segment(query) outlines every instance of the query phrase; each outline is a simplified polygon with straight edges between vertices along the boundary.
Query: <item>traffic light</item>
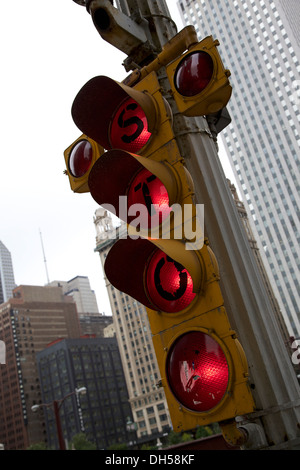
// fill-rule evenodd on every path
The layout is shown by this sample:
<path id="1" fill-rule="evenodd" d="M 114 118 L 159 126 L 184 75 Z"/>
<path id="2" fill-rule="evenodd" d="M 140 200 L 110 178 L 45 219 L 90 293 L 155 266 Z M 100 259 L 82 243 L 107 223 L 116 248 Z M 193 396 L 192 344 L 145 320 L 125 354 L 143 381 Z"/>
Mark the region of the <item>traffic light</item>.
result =
<path id="1" fill-rule="evenodd" d="M 78 93 L 73 103 L 72 110 L 73 120 L 80 130 L 106 149 L 119 149 L 138 154 L 142 152 L 144 156 L 148 156 L 173 138 L 173 134 L 171 122 L 171 111 L 167 101 L 162 96 L 159 83 L 156 74 L 153 72 L 136 84 L 133 88 L 104 76 L 97 76 L 88 81 Z"/>
<path id="2" fill-rule="evenodd" d="M 178 108 L 179 112 L 187 116 L 201 116 L 216 113 L 226 106 L 231 96 L 232 88 L 228 79 L 230 75 L 230 71 L 225 69 L 217 48 L 219 44 L 218 40 L 214 40 L 212 36 L 208 36 L 181 56 L 169 64 L 166 68 L 167 73 L 170 83 L 172 92 Z"/>
<path id="3" fill-rule="evenodd" d="M 105 271 L 108 278 L 115 287 L 130 295 L 146 306 L 153 337 L 153 341 L 161 376 L 161 384 L 164 389 L 174 430 L 179 431 L 192 429 L 199 425 L 205 425 L 215 422 L 222 422 L 253 411 L 254 405 L 248 382 L 248 369 L 245 355 L 235 333 L 230 326 L 219 285 L 219 274 L 217 262 L 207 240 L 200 250 L 190 251 L 185 249 L 184 243 L 180 240 L 150 240 L 125 238 L 117 241 L 108 253 L 105 264 Z"/>
<path id="4" fill-rule="evenodd" d="M 66 167 L 65 174 L 68 175 L 71 188 L 73 191 L 78 193 L 89 192 L 88 183 L 88 175 L 96 160 L 103 154 L 104 150 L 101 146 L 85 135 L 82 135 L 77 139 L 64 151 L 64 155 Z"/>
<path id="5" fill-rule="evenodd" d="M 169 104 L 165 99 L 156 73 L 152 72 L 131 87 L 104 77 L 95 77 L 86 83 L 75 98 L 72 108 L 72 115 L 75 123 L 83 133 L 107 150 L 93 165 L 88 175 L 88 188 L 96 202 L 112 212 L 127 223 L 128 232 L 116 241 L 107 255 L 104 268 L 108 279 L 116 288 L 132 296 L 146 307 L 153 338 L 153 342 L 174 430 L 179 431 L 191 429 L 197 426 L 232 419 L 236 416 L 253 411 L 254 404 L 248 385 L 248 370 L 245 355 L 235 333 L 230 326 L 219 284 L 220 279 L 217 261 L 203 233 L 202 206 L 195 204 L 193 179 L 186 168 L 173 131 L 173 117 Z"/>

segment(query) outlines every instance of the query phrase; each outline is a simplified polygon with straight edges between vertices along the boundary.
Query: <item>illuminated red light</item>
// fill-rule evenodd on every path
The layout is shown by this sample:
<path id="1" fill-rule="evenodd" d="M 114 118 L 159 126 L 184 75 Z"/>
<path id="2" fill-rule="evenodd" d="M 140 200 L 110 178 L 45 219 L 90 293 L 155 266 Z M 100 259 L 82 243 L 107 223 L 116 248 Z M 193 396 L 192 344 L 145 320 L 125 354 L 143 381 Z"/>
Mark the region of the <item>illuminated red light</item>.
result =
<path id="1" fill-rule="evenodd" d="M 110 135 L 110 143 L 112 148 L 121 149 L 133 153 L 139 152 L 146 144 L 151 136 L 151 134 L 148 129 L 148 122 L 145 113 L 140 105 L 136 101 L 131 98 L 127 98 L 121 105 L 116 112 L 111 122 Z"/>
<path id="2" fill-rule="evenodd" d="M 128 208 L 134 209 L 134 204 L 142 204 L 141 209 L 144 209 L 138 218 L 139 222 L 144 229 L 158 226 L 160 224 L 169 216 L 171 209 L 169 206 L 169 196 L 166 188 L 159 178 L 158 178 L 146 169 L 143 169 L 135 176 L 129 188 L 127 196 L 128 198 Z M 137 205 L 135 210 L 138 210 Z"/>
<path id="3" fill-rule="evenodd" d="M 90 168 L 92 161 L 93 152 L 91 144 L 88 140 L 81 140 L 75 144 L 70 153 L 69 160 L 68 165 L 69 163 L 69 169 L 72 175 L 77 178 L 84 176 Z"/>
<path id="4" fill-rule="evenodd" d="M 157 249 L 150 259 L 146 272 L 146 288 L 150 300 L 157 309 L 169 313 L 176 313 L 186 308 L 192 301 L 196 295 L 193 291 L 193 284 L 191 276 L 183 266 L 168 256 L 162 250 Z"/>
<path id="5" fill-rule="evenodd" d="M 174 81 L 176 88 L 181 95 L 189 97 L 194 96 L 202 92 L 208 85 L 212 77 L 214 67 L 212 58 L 208 53 L 201 51 L 196 51 L 196 52 L 186 55 L 178 65 L 175 72 Z"/>
<path id="6" fill-rule="evenodd" d="M 224 353 L 219 344 L 210 336 L 202 332 L 196 331 L 191 331 L 179 337 L 172 346 L 167 358 L 167 376 L 170 387 L 174 395 L 182 405 L 191 410 L 202 412 L 210 410 L 219 404 L 223 398 L 228 386 L 229 374 L 227 361 Z"/>

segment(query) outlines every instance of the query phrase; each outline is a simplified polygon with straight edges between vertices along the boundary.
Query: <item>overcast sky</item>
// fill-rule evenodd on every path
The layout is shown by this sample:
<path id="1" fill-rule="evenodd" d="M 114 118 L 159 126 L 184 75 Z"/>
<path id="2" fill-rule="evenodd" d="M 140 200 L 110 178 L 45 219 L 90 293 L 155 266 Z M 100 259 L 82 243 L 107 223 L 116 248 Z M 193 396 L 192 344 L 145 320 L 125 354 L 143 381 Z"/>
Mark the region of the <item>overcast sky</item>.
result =
<path id="1" fill-rule="evenodd" d="M 40 235 L 41 230 L 50 281 L 57 280 L 67 281 L 78 275 L 87 276 L 96 295 L 100 312 L 111 314 L 98 253 L 94 253 L 96 235 L 93 218 L 97 205 L 89 194 L 75 194 L 71 191 L 68 178 L 63 172 L 65 168 L 63 152 L 81 133 L 73 122 L 70 112 L 73 100 L 80 88 L 91 78 L 97 75 L 106 75 L 121 82 L 127 75 L 122 63 L 126 56 L 101 38 L 98 34 L 86 9 L 69 0 L 14 0 L 13 2 L 1 1 L 0 13 L 1 69 L 0 104 L 1 134 L 0 239 L 11 253 L 16 284 L 43 285 L 47 283 L 46 273 Z M 168 0 L 169 8 L 179 30 L 183 28 L 177 9 L 175 0 Z"/>

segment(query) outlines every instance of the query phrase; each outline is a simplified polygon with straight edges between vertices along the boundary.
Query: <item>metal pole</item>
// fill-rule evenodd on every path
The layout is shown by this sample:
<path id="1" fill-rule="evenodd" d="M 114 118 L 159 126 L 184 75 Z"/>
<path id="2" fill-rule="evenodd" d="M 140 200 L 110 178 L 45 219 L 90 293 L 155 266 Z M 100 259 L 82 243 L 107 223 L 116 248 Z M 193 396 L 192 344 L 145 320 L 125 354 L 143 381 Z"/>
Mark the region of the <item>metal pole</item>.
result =
<path id="1" fill-rule="evenodd" d="M 252 418 L 264 428 L 268 445 L 281 445 L 300 448 L 299 432 L 300 410 L 299 386 L 275 319 L 273 311 L 259 273 L 254 257 L 232 199 L 217 153 L 214 142 L 207 131 L 207 126 L 204 120 L 196 119 L 194 128 L 190 120 L 190 127 L 185 135 L 182 127 L 178 129 L 180 146 L 188 168 L 192 175 L 195 183 L 197 201 L 203 203 L 205 208 L 205 226 L 212 248 L 215 253 L 220 267 L 221 285 L 227 311 L 232 325 L 237 331 L 248 360 L 254 396 L 258 411 Z"/>
<path id="2" fill-rule="evenodd" d="M 59 402 L 55 400 L 53 403 L 55 417 L 56 423 L 57 432 L 59 444 L 59 449 L 62 450 L 66 450 L 65 442 L 63 436 L 62 428 L 61 423 L 59 412 L 60 406 L 59 407 Z"/>
<path id="3" fill-rule="evenodd" d="M 248 360 L 257 410 L 249 419 L 263 428 L 267 447 L 300 449 L 300 392 L 298 383 L 284 345 L 269 301 L 243 227 L 235 207 L 219 158 L 215 141 L 205 118 L 185 118 L 177 112 L 176 107 L 168 91 L 170 86 L 162 71 L 160 75 L 161 86 L 173 110 L 174 116 L 174 127 L 177 141 L 195 184 L 197 203 L 203 203 L 205 207 L 205 228 L 220 267 L 222 289 L 228 314 L 233 326 L 237 331 Z M 152 17 L 151 24 L 155 26 L 153 41 L 159 50 L 176 32 L 173 23 L 164 18 L 170 15 L 165 1 L 142 0 L 138 2 L 141 13 Z M 134 0 L 128 0 L 129 5 Z"/>

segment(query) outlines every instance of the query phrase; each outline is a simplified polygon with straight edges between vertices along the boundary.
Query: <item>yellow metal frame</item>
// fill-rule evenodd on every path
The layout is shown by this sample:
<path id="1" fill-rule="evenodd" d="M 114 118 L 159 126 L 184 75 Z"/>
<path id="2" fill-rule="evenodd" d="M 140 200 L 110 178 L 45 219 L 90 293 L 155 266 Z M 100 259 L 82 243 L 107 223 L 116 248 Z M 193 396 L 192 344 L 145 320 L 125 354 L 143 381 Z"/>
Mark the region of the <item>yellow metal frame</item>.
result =
<path id="1" fill-rule="evenodd" d="M 214 422 L 221 422 L 230 419 L 234 416 L 247 414 L 253 412 L 254 408 L 254 402 L 249 388 L 248 379 L 248 370 L 246 358 L 243 350 L 240 344 L 236 338 L 236 334 L 230 327 L 224 306 L 202 314 L 201 318 L 195 317 L 170 329 L 153 336 L 153 343 L 157 355 L 160 368 L 161 378 L 161 384 L 164 389 L 173 425 L 175 431 L 179 432 L 192 429 L 199 425 L 205 425 Z M 222 399 L 215 407 L 208 411 L 199 412 L 193 411 L 183 406 L 173 394 L 168 382 L 166 371 L 167 358 L 171 347 L 179 337 L 191 331 L 197 331 L 202 332 L 210 336 L 220 345 L 226 357 L 229 371 L 229 377 L 227 389 Z"/>
<path id="2" fill-rule="evenodd" d="M 220 275 L 217 261 L 206 239 L 201 249 L 186 249 L 187 237 L 176 239 L 175 233 L 177 220 L 170 219 L 170 238 L 163 237 L 168 228 L 166 220 L 161 226 L 161 231 L 156 239 L 143 232 L 138 233 L 185 267 L 191 275 L 196 296 L 187 308 L 177 313 L 169 313 L 147 309 L 157 359 L 173 425 L 175 431 L 189 430 L 201 425 L 232 420 L 235 416 L 250 413 L 254 410 L 254 403 L 248 384 L 248 369 L 246 357 L 242 348 L 230 326 L 219 284 Z M 168 44 L 155 61 L 131 76 L 130 80 L 120 83 L 100 76 L 90 81 L 79 96 L 74 113 L 78 122 L 82 125 L 82 133 L 88 130 L 96 139 L 98 131 L 98 120 L 93 119 L 94 114 L 101 120 L 103 135 L 99 139 L 106 148 L 110 143 L 108 137 L 115 104 L 119 105 L 128 97 L 132 98 L 143 108 L 148 120 L 149 130 L 152 134 L 150 139 L 137 155 L 128 154 L 161 180 L 169 192 L 170 205 L 177 204 L 181 207 L 189 203 L 192 207 L 192 221 L 195 221 L 196 211 L 193 179 L 186 169 L 178 147 L 172 127 L 173 119 L 170 106 L 163 96 L 156 70 L 165 65 L 171 87 L 179 112 L 188 116 L 204 115 L 218 111 L 227 104 L 232 90 L 228 79 L 230 72 L 225 69 L 217 50 L 218 41 L 209 36 L 197 44 L 194 29 L 189 28 Z M 211 336 L 221 347 L 226 357 L 229 369 L 229 380 L 227 390 L 222 399 L 211 411 L 197 412 L 188 409 L 178 402 L 170 389 L 166 374 L 166 362 L 171 345 L 183 334 L 192 331 L 201 331 Z M 214 64 L 214 75 L 208 86 L 199 94 L 194 97 L 184 97 L 176 90 L 173 79 L 178 64 L 189 54 L 201 50 L 210 54 Z M 88 192 L 88 173 L 80 178 L 73 178 L 69 171 L 68 160 L 71 150 L 78 141 L 85 138 L 91 142 L 95 158 L 92 163 L 91 168 L 104 151 L 102 147 L 83 134 L 64 153 L 71 188 L 75 192 Z M 86 109 L 86 96 L 93 96 L 94 89 L 98 92 L 97 99 L 90 102 L 94 104 L 92 119 L 79 119 L 86 116 L 81 111 Z M 105 82 L 113 98 L 105 114 L 97 113 L 106 102 L 99 84 Z M 126 162 L 129 178 L 134 178 L 140 166 L 131 160 Z M 105 164 L 105 157 L 97 163 L 99 167 Z M 132 236 L 132 227 L 128 225 L 128 233 Z M 142 299 L 146 304 L 147 296 L 143 294 Z M 117 249 L 118 257 L 118 262 L 122 254 Z M 178 53 L 182 55 L 171 62 Z M 132 287 L 129 282 L 127 286 L 129 291 Z M 139 281 L 145 285 L 141 275 Z M 121 284 L 117 276 L 115 282 Z M 124 174 L 120 175 L 124 183 Z M 146 251 L 146 256 L 152 251 Z"/>
<path id="3" fill-rule="evenodd" d="M 187 116 L 200 116 L 214 113 L 225 107 L 229 100 L 232 92 L 232 88 L 228 79 L 230 75 L 230 71 L 225 69 L 217 48 L 219 44 L 218 40 L 214 40 L 212 36 L 208 36 L 196 45 L 191 48 L 184 54 L 171 63 L 165 68 L 171 85 L 171 90 L 177 105 L 179 112 Z M 201 93 L 191 97 L 187 97 L 180 94 L 176 88 L 174 82 L 174 78 L 177 68 L 184 59 L 189 55 L 198 51 L 203 51 L 209 54 L 213 61 L 214 67 L 214 72 L 211 81 Z"/>
<path id="4" fill-rule="evenodd" d="M 63 172 L 68 176 L 71 188 L 73 192 L 82 193 L 89 192 L 88 181 L 88 177 L 91 170 L 94 164 L 99 157 L 104 153 L 104 149 L 97 143 L 84 134 L 83 134 L 73 142 L 64 152 L 64 157 L 66 166 L 66 170 Z M 92 161 L 89 170 L 82 176 L 77 178 L 73 176 L 69 168 L 69 158 L 72 151 L 76 144 L 87 139 L 87 141 L 91 144 L 92 148 Z"/>
<path id="5" fill-rule="evenodd" d="M 150 156 L 156 159 L 154 152 L 174 139 L 174 135 L 172 127 L 173 119 L 170 107 L 167 101 L 163 98 L 160 85 L 157 76 L 155 72 L 152 72 L 136 84 L 133 88 L 120 84 L 119 85 L 125 90 L 127 94 L 138 102 L 146 114 L 149 125 L 149 131 L 152 133 L 151 137 L 147 143 L 138 153 L 146 157 Z"/>

